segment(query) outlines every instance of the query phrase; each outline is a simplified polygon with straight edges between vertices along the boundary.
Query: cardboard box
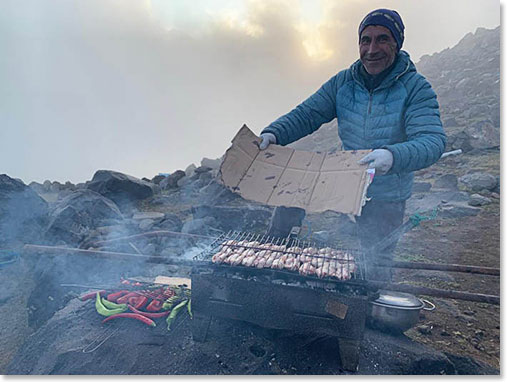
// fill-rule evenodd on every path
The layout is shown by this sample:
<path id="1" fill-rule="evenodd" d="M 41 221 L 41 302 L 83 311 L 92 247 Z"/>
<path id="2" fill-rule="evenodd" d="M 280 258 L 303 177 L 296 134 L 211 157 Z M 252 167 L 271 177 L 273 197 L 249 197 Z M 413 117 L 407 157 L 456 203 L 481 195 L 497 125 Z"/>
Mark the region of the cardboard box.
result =
<path id="1" fill-rule="evenodd" d="M 366 191 L 373 178 L 372 170 L 368 170 L 366 165 L 358 165 L 357 161 L 372 150 L 340 151 L 332 154 L 300 151 L 278 145 L 271 145 L 265 150 L 259 150 L 260 139 L 244 124 L 232 141 L 232 146 L 227 150 L 220 169 L 220 178 L 223 184 L 246 199 L 274 206 L 298 207 L 310 212 L 322 212 L 328 210 L 359 216 L 366 199 Z"/>

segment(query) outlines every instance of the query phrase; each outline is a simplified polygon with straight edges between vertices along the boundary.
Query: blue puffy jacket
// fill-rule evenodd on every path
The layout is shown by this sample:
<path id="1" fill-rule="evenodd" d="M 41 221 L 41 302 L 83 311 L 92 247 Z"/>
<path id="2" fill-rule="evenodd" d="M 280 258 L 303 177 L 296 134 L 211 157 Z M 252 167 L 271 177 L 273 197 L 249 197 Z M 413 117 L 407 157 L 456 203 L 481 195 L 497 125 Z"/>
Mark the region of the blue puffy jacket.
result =
<path id="1" fill-rule="evenodd" d="M 372 91 L 368 91 L 359 72 L 361 61 L 356 61 L 350 68 L 340 72 L 329 80 L 314 94 L 290 112 L 272 123 L 261 132 L 275 134 L 278 144 L 286 145 L 314 132 L 323 124 L 337 118 L 338 124 L 338 132 L 345 150 L 386 148 L 392 152 L 394 160 L 393 166 L 385 176 L 376 176 L 368 191 L 368 197 L 378 200 L 391 201 L 400 201 L 408 199 L 411 195 L 414 171 L 430 166 L 438 160 L 443 152 L 446 144 L 446 136 L 442 127 L 437 99 L 428 81 L 418 73 L 408 54 L 404 51 L 400 51 L 393 69 L 377 88 Z"/>

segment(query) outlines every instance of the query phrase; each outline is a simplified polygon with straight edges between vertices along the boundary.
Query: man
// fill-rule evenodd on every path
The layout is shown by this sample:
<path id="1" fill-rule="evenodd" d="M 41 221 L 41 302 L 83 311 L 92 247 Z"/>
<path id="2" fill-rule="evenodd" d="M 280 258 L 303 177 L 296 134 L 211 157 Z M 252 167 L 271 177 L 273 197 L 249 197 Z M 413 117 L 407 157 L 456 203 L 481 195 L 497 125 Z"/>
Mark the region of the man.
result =
<path id="1" fill-rule="evenodd" d="M 414 171 L 430 166 L 439 159 L 446 145 L 446 136 L 443 130 L 436 96 L 429 83 L 417 71 L 407 52 L 401 50 L 404 39 L 404 25 L 399 14 L 395 10 L 379 9 L 368 13 L 359 26 L 359 47 L 360 59 L 331 78 L 315 93 L 289 113 L 277 119 L 262 131 L 260 148 L 264 149 L 270 144 L 286 145 L 314 132 L 323 124 L 337 118 L 339 135 L 345 150 L 374 149 L 358 162 L 375 169 L 375 177 L 368 190 L 368 201 L 357 219 L 359 235 L 362 248 L 371 247 L 403 223 L 406 200 L 411 196 Z M 368 277 L 390 281 L 390 269 L 369 267 Z M 366 258 L 367 264 L 374 260 L 390 260 L 395 249 L 394 245 L 372 258 Z"/>

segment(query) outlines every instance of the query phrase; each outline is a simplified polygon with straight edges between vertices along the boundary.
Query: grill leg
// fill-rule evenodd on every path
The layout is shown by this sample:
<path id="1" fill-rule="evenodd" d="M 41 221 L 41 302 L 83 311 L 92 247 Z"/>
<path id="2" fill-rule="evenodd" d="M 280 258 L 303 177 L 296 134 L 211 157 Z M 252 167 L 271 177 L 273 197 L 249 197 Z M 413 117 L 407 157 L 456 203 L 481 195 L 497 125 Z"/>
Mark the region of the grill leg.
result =
<path id="1" fill-rule="evenodd" d="M 194 341 L 199 342 L 204 342 L 206 339 L 208 331 L 211 321 L 211 316 L 198 314 L 194 313 L 192 324 L 192 336 Z"/>
<path id="2" fill-rule="evenodd" d="M 341 363 L 343 369 L 348 371 L 355 372 L 358 370 L 359 357 L 360 349 L 360 340 L 355 340 L 343 338 L 338 338 L 339 350 L 340 359 Z"/>

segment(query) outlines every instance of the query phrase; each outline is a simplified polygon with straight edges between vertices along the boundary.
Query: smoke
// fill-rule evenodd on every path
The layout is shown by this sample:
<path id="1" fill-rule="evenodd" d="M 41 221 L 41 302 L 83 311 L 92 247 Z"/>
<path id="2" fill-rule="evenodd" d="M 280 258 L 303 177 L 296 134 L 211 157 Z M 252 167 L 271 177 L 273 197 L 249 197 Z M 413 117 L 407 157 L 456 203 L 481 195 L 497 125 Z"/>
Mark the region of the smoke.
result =
<path id="1" fill-rule="evenodd" d="M 471 1 L 467 12 L 454 1 L 403 2 L 392 0 L 386 2 L 357 0 L 321 2 L 321 16 L 316 22 L 303 19 L 304 7 L 293 1 L 245 1 L 239 13 L 220 11 L 206 13 L 204 4 L 195 6 L 191 12 L 207 15 L 185 22 L 175 6 L 167 11 L 171 17 L 166 17 L 148 1 L 125 2 L 114 0 L 63 1 L 5 0 L 0 6 L 0 44 L 3 48 L 0 70 L 2 85 L 0 92 L 0 161 L 3 171 L 29 182 L 47 179 L 78 182 L 89 179 L 97 169 L 110 169 L 141 177 L 182 169 L 204 157 L 219 158 L 230 145 L 230 140 L 245 122 L 257 134 L 274 119 L 287 112 L 315 91 L 327 79 L 357 59 L 357 25 L 366 12 L 380 5 L 399 9 L 407 26 L 407 49 L 416 51 L 415 56 L 436 51 L 456 42 L 476 25 L 499 22 L 497 3 L 490 1 Z M 453 17 L 453 7 L 460 9 L 460 17 Z M 449 30 L 450 40 L 443 38 Z"/>

